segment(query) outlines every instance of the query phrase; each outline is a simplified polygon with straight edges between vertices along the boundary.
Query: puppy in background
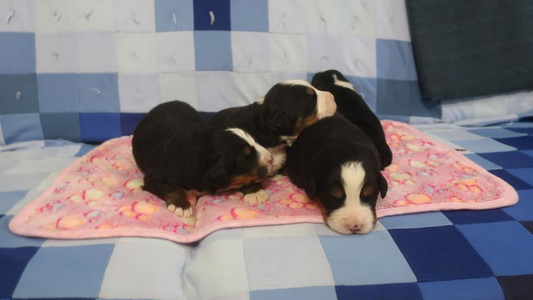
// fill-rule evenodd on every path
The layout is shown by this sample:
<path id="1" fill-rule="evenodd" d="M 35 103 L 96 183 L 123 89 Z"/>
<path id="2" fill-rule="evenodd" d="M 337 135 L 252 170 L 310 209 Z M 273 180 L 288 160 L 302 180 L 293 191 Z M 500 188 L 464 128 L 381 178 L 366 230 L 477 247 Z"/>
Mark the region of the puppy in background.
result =
<path id="1" fill-rule="evenodd" d="M 303 131 L 287 151 L 287 173 L 292 182 L 299 187 L 304 189 L 309 198 L 316 200 L 321 206 L 326 223 L 333 230 L 342 234 L 366 234 L 374 228 L 376 221 L 376 205 L 379 194 L 384 199 L 388 189 L 387 181 L 379 171 L 383 168 L 378 151 L 372 141 L 362 129 L 348 121 L 340 113 L 334 116 L 320 120 Z"/>
<path id="2" fill-rule="evenodd" d="M 219 128 L 212 128 L 195 109 L 186 103 L 179 101 L 174 101 L 161 104 L 154 108 L 143 117 L 135 129 L 132 141 L 133 155 L 138 167 L 145 175 L 143 189 L 159 197 L 165 201 L 169 210 L 179 216 L 190 217 L 193 213 L 193 209 L 186 196 L 186 191 L 193 191 L 213 193 L 227 191 L 258 182 L 274 174 L 277 170 L 273 164 L 270 152 L 260 145 L 244 130 L 236 126 Z"/>
<path id="3" fill-rule="evenodd" d="M 216 113 L 208 122 L 212 127 L 223 128 L 236 126 L 248 132 L 255 141 L 266 148 L 272 154 L 273 160 L 272 164 L 278 169 L 284 165 L 286 153 L 285 148 L 307 127 L 326 117 L 334 115 L 336 108 L 336 103 L 331 93 L 319 90 L 303 80 L 287 80 L 274 85 L 263 98 L 256 102 L 245 106 L 229 108 Z M 245 198 L 246 202 L 253 204 L 261 203 L 268 200 L 268 194 L 264 191 L 261 183 L 255 183 L 243 187 L 243 191 L 251 196 Z"/>
<path id="4" fill-rule="evenodd" d="M 386 141 L 384 132 L 380 122 L 376 115 L 372 112 L 364 100 L 345 76 L 340 72 L 336 70 L 327 70 L 316 74 L 312 79 L 311 84 L 318 89 L 331 92 L 334 96 L 337 104 L 337 111 L 346 117 L 349 121 L 358 126 L 368 135 L 378 150 L 382 169 L 391 164 L 392 160 L 392 153 Z"/>

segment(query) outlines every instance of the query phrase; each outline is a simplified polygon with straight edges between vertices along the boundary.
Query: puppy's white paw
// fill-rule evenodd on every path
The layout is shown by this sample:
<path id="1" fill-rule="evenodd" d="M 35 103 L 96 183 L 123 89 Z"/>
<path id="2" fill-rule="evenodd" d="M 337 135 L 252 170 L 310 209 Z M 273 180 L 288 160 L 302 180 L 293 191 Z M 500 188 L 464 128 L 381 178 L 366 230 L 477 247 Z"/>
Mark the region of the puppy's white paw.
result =
<path id="1" fill-rule="evenodd" d="M 176 207 L 176 206 L 172 204 L 167 207 L 167 208 L 170 212 L 174 213 L 176 216 L 181 217 L 185 217 L 187 218 L 192 216 L 193 214 L 193 208 L 191 207 L 184 209 L 180 207 Z"/>
<path id="2" fill-rule="evenodd" d="M 261 204 L 269 200 L 269 194 L 263 189 L 260 190 L 254 193 L 246 194 L 244 197 L 244 202 L 254 205 Z"/>

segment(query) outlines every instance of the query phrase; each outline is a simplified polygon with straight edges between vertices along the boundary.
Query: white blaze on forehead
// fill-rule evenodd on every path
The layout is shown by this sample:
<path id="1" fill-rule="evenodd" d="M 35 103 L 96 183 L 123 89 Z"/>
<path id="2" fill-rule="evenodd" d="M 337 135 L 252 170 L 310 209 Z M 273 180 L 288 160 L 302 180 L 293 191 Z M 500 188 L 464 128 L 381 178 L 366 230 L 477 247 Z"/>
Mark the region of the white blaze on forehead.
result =
<path id="1" fill-rule="evenodd" d="M 332 213 L 327 220 L 327 224 L 334 230 L 340 233 L 348 234 L 352 233 L 349 228 L 359 224 L 360 227 L 360 233 L 367 233 L 371 231 L 375 223 L 375 218 L 371 208 L 368 204 L 361 203 L 360 194 L 365 182 L 366 173 L 361 162 L 353 161 L 341 165 L 341 173 L 342 183 L 346 197 L 343 206 Z"/>
<path id="2" fill-rule="evenodd" d="M 336 110 L 336 103 L 334 102 L 334 98 L 331 93 L 319 90 L 314 87 L 309 83 L 303 80 L 287 80 L 282 82 L 279 84 L 286 85 L 299 85 L 314 89 L 317 96 L 317 115 L 319 119 L 330 116 L 334 114 Z"/>
<path id="3" fill-rule="evenodd" d="M 269 151 L 261 145 L 255 141 L 255 139 L 249 134 L 243 130 L 239 128 L 228 128 L 227 131 L 229 131 L 233 133 L 245 141 L 252 147 L 256 150 L 259 155 L 259 162 L 262 164 L 268 163 L 271 159 L 271 156 Z"/>
<path id="4" fill-rule="evenodd" d="M 354 91 L 356 91 L 356 90 L 353 85 L 349 82 L 339 80 L 336 74 L 333 74 L 334 82 L 335 85 L 346 88 L 350 89 Z"/>

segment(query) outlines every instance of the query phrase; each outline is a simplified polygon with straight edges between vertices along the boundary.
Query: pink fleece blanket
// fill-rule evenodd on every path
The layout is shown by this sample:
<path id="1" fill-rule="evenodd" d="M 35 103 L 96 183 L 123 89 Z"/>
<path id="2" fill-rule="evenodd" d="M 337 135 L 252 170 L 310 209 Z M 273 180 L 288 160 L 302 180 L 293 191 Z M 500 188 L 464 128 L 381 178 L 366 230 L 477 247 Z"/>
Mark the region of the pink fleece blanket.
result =
<path id="1" fill-rule="evenodd" d="M 271 197 L 265 204 L 251 205 L 244 203 L 240 193 L 218 196 L 202 196 L 196 203 L 195 216 L 190 218 L 178 218 L 167 210 L 164 202 L 155 196 L 142 190 L 143 175 L 137 168 L 131 153 L 131 137 L 123 137 L 108 141 L 92 150 L 63 171 L 50 188 L 20 211 L 9 224 L 12 232 L 20 235 L 51 238 L 76 239 L 130 236 L 161 238 L 183 243 L 194 242 L 219 229 L 226 228 L 308 222 L 323 223 L 320 211 L 316 205 L 308 199 L 303 191 L 296 187 L 284 176 L 277 176 L 268 181 L 267 190 Z M 383 121 L 383 126 L 394 156 L 393 163 L 383 172 L 389 183 L 389 191 L 385 199 L 378 200 L 377 217 L 428 211 L 462 209 L 485 209 L 512 205 L 518 201 L 517 192 L 509 185 L 447 146 L 432 140 L 410 125 L 391 121 Z"/>

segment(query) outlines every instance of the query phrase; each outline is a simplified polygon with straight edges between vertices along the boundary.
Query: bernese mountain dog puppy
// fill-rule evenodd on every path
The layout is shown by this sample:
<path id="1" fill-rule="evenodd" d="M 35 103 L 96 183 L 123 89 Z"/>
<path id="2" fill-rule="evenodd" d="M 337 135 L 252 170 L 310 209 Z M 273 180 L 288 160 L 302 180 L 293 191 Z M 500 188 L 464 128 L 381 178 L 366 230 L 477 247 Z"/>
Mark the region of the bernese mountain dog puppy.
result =
<path id="1" fill-rule="evenodd" d="M 318 89 L 331 92 L 334 96 L 337 104 L 337 111 L 343 115 L 354 124 L 358 126 L 368 135 L 375 145 L 380 155 L 381 167 L 384 168 L 391 164 L 392 160 L 392 153 L 386 141 L 384 132 L 380 122 L 376 115 L 373 113 L 364 100 L 345 76 L 340 72 L 336 70 L 327 70 L 314 75 L 311 84 Z"/>
<path id="2" fill-rule="evenodd" d="M 386 180 L 381 173 L 382 166 L 378 151 L 370 138 L 362 129 L 350 122 L 339 113 L 334 116 L 320 120 L 303 131 L 287 151 L 287 174 L 293 183 L 304 190 L 311 199 L 317 200 L 322 209 L 325 221 L 332 230 L 342 234 L 366 234 L 372 230 L 376 222 L 376 203 L 379 195 L 384 198 L 389 187 Z"/>
<path id="3" fill-rule="evenodd" d="M 186 191 L 194 191 L 212 193 L 222 192 L 248 185 L 254 182 L 260 181 L 274 174 L 278 167 L 272 163 L 272 156 L 269 151 L 259 144 L 244 130 L 236 126 L 220 128 L 213 127 L 200 115 L 198 111 L 186 103 L 179 101 L 173 101 L 158 105 L 150 111 L 140 120 L 133 134 L 132 145 L 133 156 L 139 168 L 145 175 L 143 189 L 159 197 L 165 201 L 169 210 L 179 216 L 192 216 L 193 210 L 186 196 Z"/>
<path id="4" fill-rule="evenodd" d="M 213 115 L 208 121 L 210 125 L 221 128 L 236 126 L 245 130 L 260 144 L 272 153 L 273 163 L 278 170 L 284 165 L 286 153 L 285 147 L 291 144 L 302 130 L 321 119 L 333 115 L 336 110 L 336 104 L 332 93 L 319 90 L 303 80 L 287 80 L 275 84 L 266 94 L 263 98 L 251 104 L 245 106 L 228 108 L 220 111 Z M 268 195 L 263 189 L 262 184 L 259 182 L 243 187 L 243 191 L 247 194 L 256 196 L 245 198 L 245 202 L 256 204 L 268 201 Z"/>

